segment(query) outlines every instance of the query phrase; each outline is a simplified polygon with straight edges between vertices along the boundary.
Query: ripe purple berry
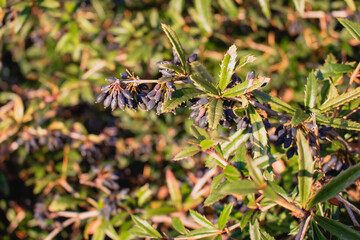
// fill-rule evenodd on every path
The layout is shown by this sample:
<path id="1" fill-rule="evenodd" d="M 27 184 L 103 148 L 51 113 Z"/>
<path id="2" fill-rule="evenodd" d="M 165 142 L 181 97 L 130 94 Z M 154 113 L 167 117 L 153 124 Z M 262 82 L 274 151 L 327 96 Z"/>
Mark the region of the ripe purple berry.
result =
<path id="1" fill-rule="evenodd" d="M 99 93 L 101 94 L 97 97 L 96 102 L 97 103 L 99 103 L 103 101 L 107 95 L 107 93 L 105 92 L 101 92 L 103 93 Z"/>
<path id="2" fill-rule="evenodd" d="M 130 76 L 126 73 L 121 73 L 120 75 L 121 79 L 128 79 L 129 77 Z"/>
<path id="3" fill-rule="evenodd" d="M 119 79 L 115 77 L 110 77 L 105 80 L 107 81 L 111 84 L 117 81 Z"/>
<path id="4" fill-rule="evenodd" d="M 110 106 L 112 99 L 111 95 L 109 95 L 105 98 L 104 103 L 104 108 L 106 108 Z"/>
<path id="5" fill-rule="evenodd" d="M 196 61 L 196 60 L 198 56 L 196 53 L 191 54 L 187 59 L 187 62 L 190 63 Z"/>
<path id="6" fill-rule="evenodd" d="M 155 97 L 155 101 L 158 102 L 162 99 L 161 98 L 162 93 L 160 89 L 158 92 L 157 90 Z"/>
<path id="7" fill-rule="evenodd" d="M 156 103 L 155 100 L 156 99 L 152 99 L 148 102 L 147 107 L 147 109 L 148 111 L 153 109 L 154 108 Z"/>
<path id="8" fill-rule="evenodd" d="M 133 100 L 134 99 L 130 92 L 126 89 L 125 88 L 122 92 L 124 96 L 125 97 L 130 100 Z"/>

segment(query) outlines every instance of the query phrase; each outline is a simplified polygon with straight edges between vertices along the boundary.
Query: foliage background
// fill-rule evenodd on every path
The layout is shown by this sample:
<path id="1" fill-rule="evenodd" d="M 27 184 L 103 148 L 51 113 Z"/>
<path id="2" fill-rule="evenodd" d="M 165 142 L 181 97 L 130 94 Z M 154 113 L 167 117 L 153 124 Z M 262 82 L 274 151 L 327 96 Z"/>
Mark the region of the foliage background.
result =
<path id="1" fill-rule="evenodd" d="M 171 159 L 185 145 L 192 120 L 188 120 L 188 110 L 179 110 L 176 116 L 170 114 L 158 116 L 153 112 L 109 111 L 93 103 L 106 77 L 115 76 L 127 69 L 146 79 L 155 79 L 159 77 L 156 61 L 172 59 L 171 46 L 161 28 L 160 23 L 169 24 L 178 35 L 186 53 L 198 53 L 200 59 L 214 75 L 218 72 L 223 53 L 235 42 L 240 56 L 251 54 L 257 57 L 257 61 L 238 74 L 243 80 L 250 67 L 258 74 L 271 77 L 272 81 L 264 90 L 293 104 L 304 99 L 303 87 L 309 72 L 324 63 L 326 58 L 342 62 L 358 60 L 359 45 L 334 18 L 342 16 L 359 22 L 360 18 L 356 1 L 306 1 L 304 15 L 297 11 L 294 2 L 275 0 L 268 6 L 260 4 L 268 1 L 210 1 L 206 0 L 184 1 L 119 1 L 52 1 L 11 1 L 2 0 L 0 14 L 1 63 L 0 102 L 0 209 L 0 234 L 5 239 L 43 239 L 65 219 L 55 215 L 59 211 L 70 210 L 80 212 L 101 209 L 102 218 L 88 218 L 60 232 L 55 238 L 62 239 L 78 239 L 87 238 L 93 227 L 106 221 L 96 219 L 110 219 L 121 240 L 132 238 L 128 230 L 133 226 L 129 213 L 140 213 L 156 222 L 157 217 L 177 212 L 178 208 L 170 196 L 166 180 L 174 174 L 179 182 L 185 209 L 196 209 L 212 219 L 217 218 L 215 208 L 203 208 L 200 204 L 202 196 L 195 202 L 189 198 L 192 186 L 204 173 L 205 156 L 200 154 L 185 161 L 175 162 Z M 279 234 L 283 231 L 290 232 L 295 224 L 284 212 L 275 217 L 268 231 L 279 240 L 287 236 Z M 293 161 L 286 161 L 281 178 L 288 190 L 293 189 L 295 183 L 292 176 L 296 169 Z M 45 146 L 26 144 L 40 134 L 48 136 Z M 119 200 L 121 205 L 119 214 L 108 214 L 111 202 Z M 157 222 L 159 228 L 170 235 L 169 223 L 162 219 Z M 56 137 L 61 140 L 62 146 L 50 146 Z M 246 238 L 249 233 L 239 231 L 237 237 Z M 240 211 L 233 219 L 240 219 L 242 215 Z M 101 225 L 105 230 L 111 227 Z"/>

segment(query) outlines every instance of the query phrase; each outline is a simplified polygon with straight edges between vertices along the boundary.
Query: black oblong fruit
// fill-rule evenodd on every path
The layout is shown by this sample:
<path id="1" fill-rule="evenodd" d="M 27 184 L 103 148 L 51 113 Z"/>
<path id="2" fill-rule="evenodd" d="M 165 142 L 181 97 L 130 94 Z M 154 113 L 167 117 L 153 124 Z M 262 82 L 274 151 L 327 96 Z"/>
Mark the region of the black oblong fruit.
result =
<path id="1" fill-rule="evenodd" d="M 156 84 L 154 88 L 155 90 L 159 90 L 161 88 L 161 84 Z"/>
<path id="2" fill-rule="evenodd" d="M 120 109 L 125 110 L 126 106 L 126 102 L 124 97 L 122 93 L 119 93 L 117 97 L 118 105 Z"/>
<path id="3" fill-rule="evenodd" d="M 286 153 L 287 157 L 290 158 L 294 155 L 295 151 L 295 149 L 296 148 L 292 147 L 288 149 Z"/>
<path id="4" fill-rule="evenodd" d="M 175 48 L 173 48 L 173 58 L 174 56 L 173 61 L 174 65 L 180 65 L 181 62 Z"/>
<path id="5" fill-rule="evenodd" d="M 167 83 L 166 81 L 166 87 L 170 89 L 174 89 L 175 87 L 172 81 L 168 81 Z"/>
<path id="6" fill-rule="evenodd" d="M 149 90 L 148 84 L 147 86 L 146 84 L 142 83 L 143 84 L 139 84 L 138 88 L 141 90 Z"/>
<path id="7" fill-rule="evenodd" d="M 168 94 L 169 99 L 171 100 L 173 97 L 173 91 L 169 91 Z"/>
<path id="8" fill-rule="evenodd" d="M 110 77 L 105 80 L 107 81 L 111 84 L 117 81 L 119 79 L 115 77 Z"/>
<path id="9" fill-rule="evenodd" d="M 152 98 L 155 96 L 157 91 L 154 89 L 150 91 L 147 95 L 147 97 L 151 99 Z"/>
<path id="10" fill-rule="evenodd" d="M 196 61 L 196 60 L 198 56 L 196 53 L 191 54 L 187 59 L 187 62 L 190 63 Z"/>
<path id="11" fill-rule="evenodd" d="M 153 109 L 154 108 L 156 103 L 155 100 L 156 99 L 152 99 L 148 102 L 147 107 L 147 109 L 148 111 Z"/>
<path id="12" fill-rule="evenodd" d="M 198 124 L 200 128 L 205 128 L 206 127 L 208 122 L 207 117 L 207 115 L 205 115 L 200 119 Z"/>
<path id="13" fill-rule="evenodd" d="M 232 82 L 235 84 L 241 83 L 242 81 L 240 77 L 235 73 L 234 73 L 231 78 Z"/>
<path id="14" fill-rule="evenodd" d="M 101 92 L 99 96 L 97 97 L 96 102 L 96 103 L 100 103 L 101 102 L 106 98 L 107 94 L 106 92 Z"/>
<path id="15" fill-rule="evenodd" d="M 251 80 L 255 78 L 255 71 L 254 70 L 250 70 L 247 74 L 246 78 L 247 80 Z"/>
<path id="16" fill-rule="evenodd" d="M 155 97 L 155 101 L 158 102 L 162 99 L 161 98 L 162 93 L 160 89 L 158 92 L 157 90 Z"/>
<path id="17" fill-rule="evenodd" d="M 157 104 L 156 113 L 158 115 L 160 115 L 162 112 L 161 108 L 162 110 L 162 102 L 160 102 Z"/>
<path id="18" fill-rule="evenodd" d="M 120 76 L 122 79 L 128 79 L 129 77 L 130 76 L 126 73 L 121 73 Z"/>
<path id="19" fill-rule="evenodd" d="M 197 103 L 202 104 L 200 105 L 204 105 L 208 103 L 209 101 L 209 99 L 205 98 L 201 98 L 203 99 L 199 99 Z"/>
<path id="20" fill-rule="evenodd" d="M 107 84 L 101 87 L 101 91 L 103 91 L 103 92 L 108 90 L 110 88 L 111 84 Z"/>
<path id="21" fill-rule="evenodd" d="M 147 110 L 146 104 L 142 102 L 139 102 L 138 104 L 139 108 L 143 110 Z"/>
<path id="22" fill-rule="evenodd" d="M 130 99 L 128 100 L 133 100 L 134 99 L 130 92 L 126 89 L 125 88 L 122 92 L 125 98 Z"/>
<path id="23" fill-rule="evenodd" d="M 111 108 L 113 112 L 116 108 L 117 106 L 117 98 L 113 98 L 111 102 Z"/>
<path id="24" fill-rule="evenodd" d="M 112 99 L 111 95 L 108 95 L 105 99 L 103 105 L 104 103 L 104 108 L 106 108 L 110 106 Z"/>
<path id="25" fill-rule="evenodd" d="M 284 148 L 289 148 L 292 142 L 292 139 L 290 138 L 286 138 L 284 141 Z"/>
<path id="26" fill-rule="evenodd" d="M 192 111 L 189 116 L 189 119 L 193 119 L 197 117 L 199 113 L 199 110 L 197 109 L 193 111 Z"/>

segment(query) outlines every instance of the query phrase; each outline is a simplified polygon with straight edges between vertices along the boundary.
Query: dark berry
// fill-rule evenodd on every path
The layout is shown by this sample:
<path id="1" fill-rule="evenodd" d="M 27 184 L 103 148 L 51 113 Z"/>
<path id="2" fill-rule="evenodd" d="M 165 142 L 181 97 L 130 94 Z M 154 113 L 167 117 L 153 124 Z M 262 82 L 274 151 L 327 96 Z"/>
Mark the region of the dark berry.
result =
<path id="1" fill-rule="evenodd" d="M 107 81 L 111 84 L 117 81 L 119 79 L 115 77 L 110 77 L 105 80 Z"/>
<path id="2" fill-rule="evenodd" d="M 101 94 L 97 97 L 96 102 L 97 103 L 99 103 L 103 101 L 107 95 L 107 93 L 105 92 L 101 92 L 103 93 L 99 93 Z"/>
<path id="3" fill-rule="evenodd" d="M 125 88 L 122 92 L 124 96 L 125 97 L 130 100 L 133 100 L 134 99 L 130 92 L 126 89 Z"/>
<path id="4" fill-rule="evenodd" d="M 189 119 L 194 119 L 198 116 L 199 112 L 199 110 L 197 109 L 193 111 L 192 111 L 189 116 Z"/>
<path id="5" fill-rule="evenodd" d="M 153 109 L 154 108 L 156 103 L 155 100 L 156 99 L 152 99 L 148 102 L 147 107 L 147 109 L 148 111 Z"/>
<path id="6" fill-rule="evenodd" d="M 152 98 L 156 95 L 156 90 L 154 89 L 150 91 L 147 95 L 147 97 L 151 99 Z"/>
<path id="7" fill-rule="evenodd" d="M 120 75 L 121 79 L 128 79 L 129 77 L 130 76 L 126 73 L 121 73 Z"/>
<path id="8" fill-rule="evenodd" d="M 158 102 L 162 99 L 161 98 L 162 93 L 160 89 L 158 92 L 157 90 L 155 97 L 155 101 Z"/>
<path id="9" fill-rule="evenodd" d="M 172 81 L 168 81 L 167 83 L 166 81 L 166 87 L 173 90 L 175 89 L 175 87 Z"/>
<path id="10" fill-rule="evenodd" d="M 147 86 L 146 84 L 142 83 L 143 84 L 139 84 L 139 86 L 138 86 L 140 90 L 149 90 L 148 84 Z"/>
<path id="11" fill-rule="evenodd" d="M 254 70 L 250 70 L 247 74 L 246 78 L 247 80 L 251 80 L 255 78 L 255 71 Z"/>
<path id="12" fill-rule="evenodd" d="M 196 60 L 198 56 L 196 53 L 191 54 L 187 59 L 187 62 L 190 63 L 196 61 Z"/>
<path id="13" fill-rule="evenodd" d="M 199 104 L 204 105 L 208 103 L 209 101 L 209 99 L 205 98 L 201 98 L 203 99 L 199 99 L 198 102 Z"/>
<path id="14" fill-rule="evenodd" d="M 116 108 L 117 106 L 117 98 L 113 98 L 111 102 L 111 108 L 113 112 Z"/>
<path id="15" fill-rule="evenodd" d="M 286 138 L 284 142 L 284 148 L 289 148 L 292 142 L 292 139 L 290 138 Z"/>
<path id="16" fill-rule="evenodd" d="M 162 102 L 160 102 L 157 104 L 156 113 L 158 115 L 159 115 L 163 112 L 161 110 L 162 108 Z"/>
<path id="17" fill-rule="evenodd" d="M 110 106 L 112 99 L 111 95 L 108 95 L 105 99 L 103 105 L 104 103 L 104 108 L 106 108 Z"/>
<path id="18" fill-rule="evenodd" d="M 168 94 L 169 99 L 171 100 L 173 97 L 173 91 L 169 91 Z"/>
<path id="19" fill-rule="evenodd" d="M 293 147 L 292 147 L 288 149 L 286 153 L 286 154 L 289 159 L 293 156 L 295 152 L 295 148 Z"/>

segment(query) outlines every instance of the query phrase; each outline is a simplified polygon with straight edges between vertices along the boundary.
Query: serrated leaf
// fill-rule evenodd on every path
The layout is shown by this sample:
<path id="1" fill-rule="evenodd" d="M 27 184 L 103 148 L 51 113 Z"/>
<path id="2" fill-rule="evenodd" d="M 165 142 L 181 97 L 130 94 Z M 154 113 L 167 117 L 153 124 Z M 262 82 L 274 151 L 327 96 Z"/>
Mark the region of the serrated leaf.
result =
<path id="1" fill-rule="evenodd" d="M 235 1 L 229 0 L 218 0 L 219 5 L 225 10 L 230 18 L 237 18 L 238 16 L 237 7 L 234 2 Z"/>
<path id="2" fill-rule="evenodd" d="M 144 238 L 148 237 L 153 238 L 153 235 L 150 234 L 146 232 L 141 228 L 137 226 L 134 227 L 129 230 L 129 233 L 134 236 L 140 237 L 144 237 Z"/>
<path id="3" fill-rule="evenodd" d="M 357 164 L 343 171 L 329 182 L 322 187 L 310 200 L 307 208 L 310 209 L 318 203 L 326 201 L 329 199 L 334 197 L 339 193 L 345 190 L 346 187 L 353 183 L 356 179 L 360 177 L 360 163 Z"/>
<path id="4" fill-rule="evenodd" d="M 250 176 L 257 185 L 262 186 L 264 183 L 264 179 L 261 170 L 254 164 L 252 159 L 249 159 L 247 162 Z"/>
<path id="5" fill-rule="evenodd" d="M 284 101 L 279 98 L 272 96 L 266 93 L 262 92 L 258 90 L 254 90 L 253 93 L 254 96 L 271 105 L 271 106 L 288 113 L 293 113 L 295 112 L 295 108 L 288 104 Z"/>
<path id="6" fill-rule="evenodd" d="M 316 119 L 318 123 L 336 128 L 351 130 L 360 131 L 360 123 L 349 120 L 338 118 L 328 118 L 324 116 L 319 113 L 316 114 Z"/>
<path id="7" fill-rule="evenodd" d="M 219 81 L 218 85 L 221 91 L 222 91 L 227 87 L 231 80 L 232 74 L 233 76 L 235 66 L 236 64 L 237 50 L 235 45 L 232 45 L 227 52 L 224 57 L 221 64 L 220 68 L 220 72 Z"/>
<path id="8" fill-rule="evenodd" d="M 208 80 L 197 74 L 192 74 L 190 77 L 191 80 L 195 82 L 198 87 L 202 90 L 210 94 L 216 95 L 220 94 L 219 93 L 215 86 L 210 82 Z"/>
<path id="9" fill-rule="evenodd" d="M 204 65 L 197 61 L 195 61 L 191 63 L 190 64 L 192 71 L 192 73 L 198 74 L 199 75 L 206 79 L 213 84 L 217 83 L 216 82 L 212 75 L 210 74 Z"/>
<path id="10" fill-rule="evenodd" d="M 212 32 L 212 26 L 211 17 L 212 19 L 211 12 L 211 0 L 195 0 L 194 2 L 196 11 L 197 13 L 197 19 L 199 24 L 201 28 L 207 32 L 209 34 L 213 33 Z"/>
<path id="11" fill-rule="evenodd" d="M 208 229 L 216 229 L 216 227 L 204 216 L 197 212 L 193 210 L 189 210 L 189 212 L 191 216 L 194 220 L 196 222 L 200 225 Z"/>
<path id="12" fill-rule="evenodd" d="M 221 144 L 220 143 L 224 158 L 227 159 L 229 158 L 231 154 L 232 154 L 238 149 L 241 144 L 246 142 L 249 138 L 249 134 L 246 129 L 241 129 L 243 130 L 238 130 L 228 138 L 230 140 Z"/>
<path id="13" fill-rule="evenodd" d="M 302 109 L 298 108 L 297 108 L 293 116 L 292 115 L 291 126 L 297 126 L 302 123 L 310 117 L 309 114 L 305 113 Z"/>
<path id="14" fill-rule="evenodd" d="M 208 139 L 204 139 L 206 140 L 201 141 L 200 145 L 202 150 L 203 150 L 203 151 L 208 149 L 215 145 L 217 142 L 218 141 Z"/>
<path id="15" fill-rule="evenodd" d="M 194 136 L 194 137 L 200 141 L 201 141 L 205 139 L 210 138 L 209 134 L 203 129 L 200 128 L 196 126 L 192 125 L 191 127 L 191 131 Z"/>
<path id="16" fill-rule="evenodd" d="M 273 237 L 264 230 L 262 229 L 260 229 L 261 240 L 275 240 L 275 238 Z"/>
<path id="17" fill-rule="evenodd" d="M 167 69 L 171 71 L 173 71 L 179 74 L 185 74 L 185 70 L 181 67 L 170 63 L 163 63 L 162 65 L 161 63 L 161 68 L 163 68 Z"/>
<path id="18" fill-rule="evenodd" d="M 167 36 L 176 52 L 178 55 L 183 69 L 186 69 L 186 61 L 183 49 L 178 38 L 176 34 L 169 26 L 165 24 L 161 24 L 163 30 Z"/>
<path id="19" fill-rule="evenodd" d="M 304 209 L 311 195 L 311 191 L 313 179 L 313 173 L 314 165 L 312 157 L 311 149 L 310 148 L 309 143 L 306 139 L 303 133 L 300 129 L 298 129 L 296 138 L 297 140 L 298 151 L 299 157 L 298 156 L 299 166 L 298 183 L 300 199 L 300 204 Z"/>
<path id="20" fill-rule="evenodd" d="M 194 155 L 198 153 L 201 149 L 198 147 L 192 146 L 194 147 L 188 147 L 182 150 L 177 154 L 176 155 L 173 160 L 178 160 L 186 158 Z"/>
<path id="21" fill-rule="evenodd" d="M 231 88 L 225 92 L 223 93 L 223 97 L 240 97 L 240 96 L 253 91 L 259 88 L 264 84 L 269 82 L 272 79 L 265 77 L 259 77 L 253 80 L 247 80 Z"/>
<path id="22" fill-rule="evenodd" d="M 325 103 L 321 105 L 318 109 L 322 112 L 325 112 L 342 105 L 355 99 L 359 97 L 360 97 L 360 87 L 357 88 L 352 90 L 351 90 L 338 96 L 331 99 Z"/>
<path id="23" fill-rule="evenodd" d="M 247 55 L 245 56 L 240 58 L 238 65 L 236 67 L 236 71 L 240 69 L 246 65 L 247 64 L 255 61 L 257 59 L 252 55 Z"/>
<path id="24" fill-rule="evenodd" d="M 307 83 L 305 91 L 305 95 L 304 104 L 307 109 L 309 109 L 314 108 L 316 104 L 317 94 L 317 79 L 316 79 L 314 71 L 312 71 L 309 75 L 307 79 Z"/>
<path id="25" fill-rule="evenodd" d="M 170 195 L 172 201 L 174 202 L 177 209 L 181 209 L 182 203 L 182 196 L 181 194 L 179 185 L 174 175 L 170 169 L 167 169 L 166 172 L 166 179 L 167 185 Z"/>
<path id="26" fill-rule="evenodd" d="M 150 236 L 156 238 L 162 238 L 162 235 L 153 227 L 146 221 L 137 216 L 133 215 L 132 214 L 132 219 L 138 227 L 148 234 Z"/>
<path id="27" fill-rule="evenodd" d="M 208 197 L 206 199 L 204 203 L 205 206 L 207 206 L 211 205 L 217 201 L 221 200 L 223 198 L 228 195 L 225 193 L 221 193 L 217 191 L 213 191 L 215 192 L 210 193 Z"/>
<path id="28" fill-rule="evenodd" d="M 188 238 L 181 238 L 184 239 L 199 239 L 214 236 L 218 234 L 219 233 L 217 229 L 200 228 L 200 229 L 193 230 L 189 232 L 186 236 Z M 175 238 L 178 239 L 180 238 Z"/>
<path id="29" fill-rule="evenodd" d="M 348 226 L 337 221 L 320 216 L 316 215 L 312 216 L 316 222 L 324 229 L 343 240 L 351 240 L 360 239 L 360 233 L 352 229 Z"/>
<path id="30" fill-rule="evenodd" d="M 243 230 L 249 221 L 255 210 L 253 209 L 248 209 L 244 214 L 241 219 L 240 222 L 240 229 Z"/>
<path id="31" fill-rule="evenodd" d="M 176 231 L 180 233 L 181 234 L 187 234 L 188 231 L 186 229 L 182 223 L 178 218 L 174 217 L 173 219 L 172 217 L 172 225 Z"/>
<path id="32" fill-rule="evenodd" d="M 268 155 L 268 143 L 267 132 L 263 123 L 262 119 L 253 106 L 249 105 L 248 110 L 248 112 L 252 127 L 253 141 L 253 145 L 254 159 L 259 157 Z"/>
<path id="33" fill-rule="evenodd" d="M 258 0 L 261 7 L 263 13 L 266 17 L 266 18 L 270 19 L 271 15 L 271 13 L 269 4 L 269 0 Z"/>
<path id="34" fill-rule="evenodd" d="M 314 239 L 323 240 L 327 240 L 327 238 L 325 238 L 325 237 L 322 233 L 315 221 L 312 220 L 311 222 L 312 234 L 312 238 Z"/>
<path id="35" fill-rule="evenodd" d="M 257 219 L 254 219 L 256 220 L 250 222 L 249 227 L 250 239 L 253 240 L 261 240 L 261 236 L 260 232 L 259 223 Z"/>
<path id="36" fill-rule="evenodd" d="M 223 100 L 221 99 L 215 98 L 210 101 L 207 106 L 207 117 L 210 130 L 211 129 L 216 129 L 218 126 L 220 120 L 221 120 L 223 113 Z"/>
<path id="37" fill-rule="evenodd" d="M 293 0 L 296 10 L 302 15 L 304 13 L 305 5 L 305 0 Z"/>
<path id="38" fill-rule="evenodd" d="M 219 229 L 224 229 L 224 227 L 225 227 L 232 210 L 233 206 L 233 203 L 230 203 L 226 205 L 222 211 L 219 217 L 218 221 L 218 225 Z"/>
<path id="39" fill-rule="evenodd" d="M 357 24 L 346 19 L 342 18 L 337 18 L 337 19 L 350 33 L 353 37 L 359 41 L 360 41 L 360 26 Z"/>
<path id="40" fill-rule="evenodd" d="M 350 73 L 353 69 L 354 68 L 350 65 L 344 64 L 326 64 L 320 68 L 320 70 L 323 75 L 327 75 L 327 74 L 331 75 L 336 74 L 345 74 Z"/>
<path id="41" fill-rule="evenodd" d="M 231 194 L 247 194 L 254 193 L 261 189 L 261 187 L 254 182 L 247 180 L 240 180 L 231 182 L 228 181 L 224 182 L 224 183 L 220 188 L 219 186 L 219 191 L 220 193 Z"/>
<path id="42" fill-rule="evenodd" d="M 204 92 L 198 89 L 194 88 L 183 88 L 178 90 L 177 90 L 173 93 L 173 97 L 170 101 L 170 99 L 167 99 L 162 105 L 162 112 L 168 112 L 176 108 L 182 104 L 183 103 L 191 99 L 200 95 L 204 94 Z"/>
<path id="43" fill-rule="evenodd" d="M 233 166 L 231 165 L 227 165 L 223 171 L 224 174 L 226 178 L 230 181 L 234 181 L 239 180 L 240 176 L 240 172 Z"/>

